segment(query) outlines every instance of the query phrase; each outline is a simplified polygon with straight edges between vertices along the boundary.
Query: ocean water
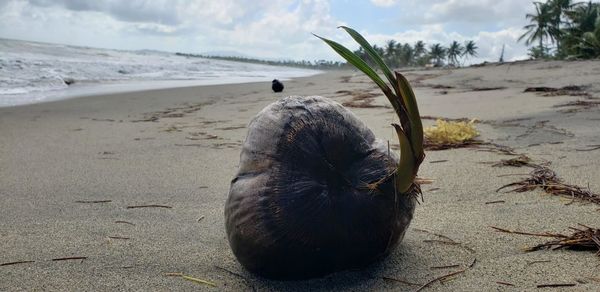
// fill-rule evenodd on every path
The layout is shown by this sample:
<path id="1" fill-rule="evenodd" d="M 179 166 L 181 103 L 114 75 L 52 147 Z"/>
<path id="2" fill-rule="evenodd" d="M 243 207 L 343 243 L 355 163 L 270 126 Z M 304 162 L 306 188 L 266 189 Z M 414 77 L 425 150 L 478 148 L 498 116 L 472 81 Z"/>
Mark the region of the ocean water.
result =
<path id="1" fill-rule="evenodd" d="M 225 61 L 201 58 L 178 56 L 172 53 L 153 51 L 124 51 L 12 40 L 0 39 L 0 107 L 20 105 L 88 95 L 150 89 L 202 85 L 252 82 L 308 76 L 318 74 L 319 71 L 302 69 Z"/>

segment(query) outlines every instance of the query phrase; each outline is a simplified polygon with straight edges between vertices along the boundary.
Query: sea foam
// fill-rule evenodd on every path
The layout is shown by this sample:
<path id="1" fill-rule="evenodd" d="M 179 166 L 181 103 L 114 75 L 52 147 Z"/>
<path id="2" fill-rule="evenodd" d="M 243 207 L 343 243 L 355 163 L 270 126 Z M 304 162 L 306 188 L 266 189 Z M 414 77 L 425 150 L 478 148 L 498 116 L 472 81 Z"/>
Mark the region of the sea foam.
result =
<path id="1" fill-rule="evenodd" d="M 86 95 L 183 86 L 269 81 L 276 78 L 281 79 L 314 75 L 320 71 L 284 67 L 226 61 L 194 57 L 179 56 L 173 53 L 146 50 L 140 51 L 124 51 L 12 40 L 0 39 L 0 106 L 13 106 Z M 271 88 L 269 83 L 265 88 Z"/>

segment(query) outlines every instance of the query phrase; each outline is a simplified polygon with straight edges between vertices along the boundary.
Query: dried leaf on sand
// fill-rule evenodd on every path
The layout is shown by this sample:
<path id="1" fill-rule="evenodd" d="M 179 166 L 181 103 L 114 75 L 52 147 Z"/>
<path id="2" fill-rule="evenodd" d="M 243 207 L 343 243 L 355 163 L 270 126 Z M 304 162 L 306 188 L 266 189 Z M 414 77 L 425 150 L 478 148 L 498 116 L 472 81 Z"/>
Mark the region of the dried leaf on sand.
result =
<path id="1" fill-rule="evenodd" d="M 600 257 L 600 229 L 593 228 L 580 224 L 581 228 L 570 227 L 570 229 L 574 231 L 572 234 L 568 235 L 557 233 L 551 233 L 547 232 L 542 234 L 514 231 L 496 227 L 491 227 L 500 232 L 522 235 L 554 238 L 555 239 L 526 249 L 526 251 L 535 251 L 545 249 L 550 249 L 554 250 L 558 249 L 589 250 L 596 251 Z"/>
<path id="2" fill-rule="evenodd" d="M 545 166 L 536 165 L 529 178 L 502 186 L 497 191 L 509 188 L 508 192 L 520 192 L 531 191 L 537 188 L 543 189 L 546 193 L 554 195 L 568 197 L 577 200 L 600 204 L 600 194 L 597 194 L 578 186 L 563 183 L 562 179 L 552 170 Z"/>

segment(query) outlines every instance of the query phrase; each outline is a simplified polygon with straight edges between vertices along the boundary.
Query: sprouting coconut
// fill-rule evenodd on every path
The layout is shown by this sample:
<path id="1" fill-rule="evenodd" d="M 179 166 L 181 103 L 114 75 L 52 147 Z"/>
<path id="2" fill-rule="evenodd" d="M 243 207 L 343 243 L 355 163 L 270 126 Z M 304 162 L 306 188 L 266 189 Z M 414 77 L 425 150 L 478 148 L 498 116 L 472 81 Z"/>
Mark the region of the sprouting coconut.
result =
<path id="1" fill-rule="evenodd" d="M 360 58 L 338 43 L 321 38 L 343 57 L 371 78 L 384 92 L 400 119 L 400 125 L 394 124 L 401 146 L 400 158 L 388 149 L 353 113 L 332 100 L 317 96 L 284 98 L 266 107 L 250 122 L 248 134 L 242 149 L 239 171 L 232 182 L 225 208 L 226 229 L 230 245 L 239 262 L 248 270 L 264 277 L 278 279 L 303 279 L 321 276 L 337 271 L 364 267 L 387 255 L 403 237 L 412 217 L 420 189 L 415 180 L 419 166 L 423 159 L 423 131 L 414 94 L 407 80 L 397 71 L 394 75 L 363 37 L 351 28 L 342 27 L 358 42 L 379 66 L 389 81 L 390 87 Z"/>

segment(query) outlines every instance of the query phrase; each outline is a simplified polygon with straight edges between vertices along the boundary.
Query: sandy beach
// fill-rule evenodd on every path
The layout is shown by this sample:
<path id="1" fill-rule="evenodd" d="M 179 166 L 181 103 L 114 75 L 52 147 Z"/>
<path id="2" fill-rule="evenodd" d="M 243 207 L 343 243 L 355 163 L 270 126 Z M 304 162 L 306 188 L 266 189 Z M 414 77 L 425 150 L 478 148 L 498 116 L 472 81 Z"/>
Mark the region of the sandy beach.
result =
<path id="1" fill-rule="evenodd" d="M 423 198 L 404 240 L 388 258 L 363 270 L 342 272 L 309 281 L 283 282 L 261 279 L 245 271 L 232 255 L 225 234 L 223 210 L 230 182 L 236 172 L 247 123 L 258 111 L 275 100 L 292 95 L 321 95 L 345 104 L 381 138 L 397 144 L 391 123 L 396 119 L 385 98 L 367 78 L 354 71 L 334 71 L 314 76 L 289 80 L 283 93 L 272 93 L 269 82 L 181 88 L 95 96 L 0 109 L 0 291 L 253 291 L 412 291 L 437 277 L 464 270 L 446 281 L 432 283 L 423 291 L 543 291 L 537 285 L 569 284 L 551 291 L 600 291 L 600 258 L 591 251 L 550 250 L 524 252 L 522 248 L 542 243 L 548 239 L 498 232 L 490 226 L 520 231 L 570 233 L 569 228 L 581 224 L 600 228 L 599 205 L 546 194 L 541 189 L 519 193 L 495 192 L 500 187 L 527 177 L 531 167 L 496 167 L 492 164 L 511 157 L 502 153 L 475 148 L 428 151 L 419 175 L 434 181 L 423 186 Z M 600 61 L 571 62 L 553 61 L 530 61 L 457 69 L 439 69 L 407 71 L 427 125 L 434 123 L 433 117 L 478 119 L 479 140 L 514 148 L 515 153 L 528 155 L 536 164 L 546 164 L 566 182 L 600 193 L 600 156 L 598 128 L 600 117 Z M 581 90 L 548 94 L 524 92 L 527 87 L 549 86 L 558 88 L 572 85 L 582 86 Z M 166 274 L 180 273 L 215 283 L 216 288 Z"/>

